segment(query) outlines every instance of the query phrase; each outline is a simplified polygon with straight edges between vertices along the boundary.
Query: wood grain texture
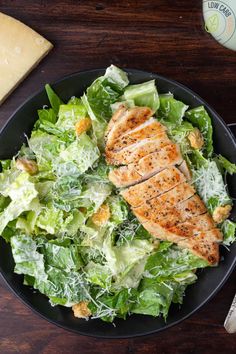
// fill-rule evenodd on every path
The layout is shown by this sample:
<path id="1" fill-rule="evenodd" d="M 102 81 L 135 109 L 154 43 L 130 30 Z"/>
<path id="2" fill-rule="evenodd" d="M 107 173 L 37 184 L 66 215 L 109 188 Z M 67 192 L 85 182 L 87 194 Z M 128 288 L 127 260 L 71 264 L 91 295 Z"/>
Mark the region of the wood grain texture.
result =
<path id="1" fill-rule="evenodd" d="M 54 49 L 7 100 L 0 108 L 0 127 L 4 124 L 18 106 L 32 94 L 43 87 L 46 82 L 51 82 L 63 76 L 77 71 L 108 66 L 111 62 L 124 67 L 152 71 L 181 82 L 191 88 L 213 106 L 226 122 L 235 122 L 236 90 L 236 52 L 228 50 L 216 43 L 204 30 L 201 9 L 201 1 L 177 0 L 85 1 L 62 1 L 2 0 L 0 4 L 0 11 L 17 18 L 27 24 L 50 40 L 55 45 Z M 19 301 L 0 280 L 0 353 L 41 353 L 46 354 L 63 353 L 94 353 L 111 354 L 115 352 L 120 354 L 143 353 L 183 354 L 196 353 L 236 353 L 236 335 L 228 335 L 223 328 L 224 319 L 236 289 L 236 277 L 234 273 L 222 290 L 213 300 L 194 316 L 169 330 L 152 336 L 127 340 L 106 340 L 83 337 L 60 329 L 40 318 Z"/>

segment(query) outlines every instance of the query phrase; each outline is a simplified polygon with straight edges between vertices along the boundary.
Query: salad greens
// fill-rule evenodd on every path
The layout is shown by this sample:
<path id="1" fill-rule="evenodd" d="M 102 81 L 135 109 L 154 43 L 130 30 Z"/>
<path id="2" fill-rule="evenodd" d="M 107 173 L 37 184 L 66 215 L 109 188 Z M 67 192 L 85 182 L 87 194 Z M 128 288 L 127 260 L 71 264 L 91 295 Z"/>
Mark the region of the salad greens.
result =
<path id="1" fill-rule="evenodd" d="M 167 317 L 171 303 L 182 304 L 185 289 L 197 279 L 196 270 L 209 265 L 186 249 L 181 249 L 169 242 L 154 240 L 131 212 L 128 206 L 108 179 L 108 174 L 111 168 L 105 163 L 103 155 L 104 143 L 104 132 L 113 113 L 121 103 L 129 107 L 136 106 L 149 106 L 158 120 L 164 124 L 171 139 L 179 144 L 192 175 L 192 182 L 212 215 L 218 207 L 232 204 L 222 175 L 227 172 L 231 174 L 236 172 L 236 166 L 221 155 L 214 154 L 213 149 L 211 119 L 203 106 L 189 109 L 186 104 L 178 100 L 170 93 L 159 95 L 154 80 L 147 82 L 130 85 L 127 74 L 112 64 L 102 76 L 93 81 L 82 97 L 72 97 L 67 103 L 62 101 L 50 86 L 46 84 L 46 90 L 51 107 L 38 110 L 38 119 L 27 142 L 13 159 L 1 161 L 2 169 L 0 176 L 0 231 L 3 238 L 10 243 L 15 264 L 15 272 L 24 275 L 24 284 L 35 288 L 48 297 L 52 305 L 61 305 L 69 307 L 82 303 L 87 306 L 88 316 L 112 322 L 116 317 L 124 318 L 132 313 Z M 224 234 L 224 244 L 229 245 L 235 241 L 236 224 L 227 218 L 220 226 Z M 205 143 L 198 148 L 192 147 L 188 135 L 195 132 L 198 127 Z M 78 135 L 77 127 L 82 130 Z"/>

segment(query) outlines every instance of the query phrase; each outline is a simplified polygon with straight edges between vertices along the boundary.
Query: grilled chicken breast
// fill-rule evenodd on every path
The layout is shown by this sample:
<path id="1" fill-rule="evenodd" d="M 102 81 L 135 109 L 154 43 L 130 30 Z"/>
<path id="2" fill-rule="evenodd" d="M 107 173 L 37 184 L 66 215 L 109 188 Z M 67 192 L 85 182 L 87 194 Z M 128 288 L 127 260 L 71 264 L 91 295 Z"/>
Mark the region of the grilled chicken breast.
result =
<path id="1" fill-rule="evenodd" d="M 116 169 L 110 172 L 109 177 L 110 181 L 115 184 L 116 187 L 123 187 L 130 186 L 137 183 L 149 178 L 166 167 L 180 164 L 182 161 L 182 157 L 179 148 L 176 144 L 172 143 L 159 150 L 147 155 L 142 158 L 137 162 L 129 164 Z"/>
<path id="2" fill-rule="evenodd" d="M 166 128 L 155 119 L 152 116 L 151 118 L 144 122 L 143 124 L 139 125 L 133 129 L 127 131 L 116 140 L 113 147 L 114 151 L 118 151 L 130 145 L 140 141 L 144 139 L 150 138 L 154 136 L 159 137 L 157 136 L 161 135 L 166 132 Z"/>
<path id="3" fill-rule="evenodd" d="M 110 172 L 109 179 L 117 187 L 129 187 L 120 191 L 123 197 L 131 206 L 133 212 L 147 231 L 159 239 L 177 243 L 179 247 L 186 248 L 212 265 L 219 261 L 219 248 L 218 243 L 222 241 L 222 233 L 216 226 L 212 218 L 208 213 L 206 207 L 194 188 L 190 185 L 191 173 L 186 162 L 182 158 L 178 144 L 171 142 L 167 136 L 165 127 L 153 118 L 151 110 L 144 107 L 136 107 L 128 110 L 121 106 L 115 114 L 109 124 L 106 136 L 107 142 L 105 151 L 107 162 L 114 165 L 123 165 Z"/>
<path id="4" fill-rule="evenodd" d="M 159 150 L 163 147 L 171 143 L 170 139 L 167 136 L 164 131 L 161 135 L 155 136 L 141 140 L 118 151 L 106 150 L 106 159 L 107 163 L 114 165 L 122 165 L 132 163 L 137 161 L 143 157 L 155 151 Z"/>
<path id="5" fill-rule="evenodd" d="M 177 168 L 173 166 L 174 167 L 169 167 L 163 170 L 147 180 L 143 182 L 121 191 L 121 194 L 128 203 L 133 207 L 137 207 L 141 205 L 144 201 L 158 196 L 174 187 L 180 183 L 187 181 L 185 177 Z"/>
<path id="6" fill-rule="evenodd" d="M 106 139 L 106 148 L 108 149 L 113 148 L 115 141 L 123 134 L 127 131 L 134 128 L 148 120 L 152 115 L 153 113 L 151 109 L 147 107 L 135 107 L 128 110 L 121 106 L 115 114 L 115 120 L 114 117 L 108 125 L 107 132 L 105 135 Z"/>

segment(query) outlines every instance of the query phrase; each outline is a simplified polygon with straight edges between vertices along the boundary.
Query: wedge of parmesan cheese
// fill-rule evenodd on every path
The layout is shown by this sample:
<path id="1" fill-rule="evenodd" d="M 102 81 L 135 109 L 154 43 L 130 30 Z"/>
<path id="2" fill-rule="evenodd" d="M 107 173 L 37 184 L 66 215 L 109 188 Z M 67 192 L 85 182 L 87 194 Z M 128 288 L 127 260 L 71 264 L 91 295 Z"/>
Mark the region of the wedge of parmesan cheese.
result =
<path id="1" fill-rule="evenodd" d="M 52 44 L 32 29 L 15 19 L 0 12 L 0 105 L 5 99 L 16 87 L 42 59 L 42 58 L 46 56 L 53 46 Z"/>

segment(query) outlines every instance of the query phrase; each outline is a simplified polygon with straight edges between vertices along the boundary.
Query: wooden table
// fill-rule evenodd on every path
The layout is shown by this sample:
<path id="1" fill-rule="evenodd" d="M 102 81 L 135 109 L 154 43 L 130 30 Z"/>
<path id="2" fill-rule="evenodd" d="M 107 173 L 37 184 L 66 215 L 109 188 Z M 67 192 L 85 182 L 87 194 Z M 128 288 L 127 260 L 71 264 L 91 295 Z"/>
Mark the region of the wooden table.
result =
<path id="1" fill-rule="evenodd" d="M 93 68 L 105 67 L 112 63 L 122 67 L 128 67 L 152 71 L 181 82 L 190 87 L 214 107 L 226 122 L 236 122 L 236 53 L 220 46 L 205 32 L 201 12 L 201 1 L 180 0 L 100 1 L 63 1 L 1 0 L 0 10 L 21 20 L 36 30 L 54 43 L 55 48 L 9 98 L 0 108 L 0 125 L 4 123 L 21 103 L 45 84 L 72 72 Z M 101 353 L 106 354 L 121 353 L 178 353 L 182 354 L 197 353 L 236 353 L 236 335 L 228 335 L 222 325 L 236 289 L 236 274 L 234 273 L 219 294 L 201 310 L 189 319 L 165 332 L 147 337 L 125 340 L 106 340 L 89 338 L 73 334 L 58 328 L 35 315 L 11 293 L 0 279 L 0 353 L 45 353 L 49 354 L 70 353 Z"/>

